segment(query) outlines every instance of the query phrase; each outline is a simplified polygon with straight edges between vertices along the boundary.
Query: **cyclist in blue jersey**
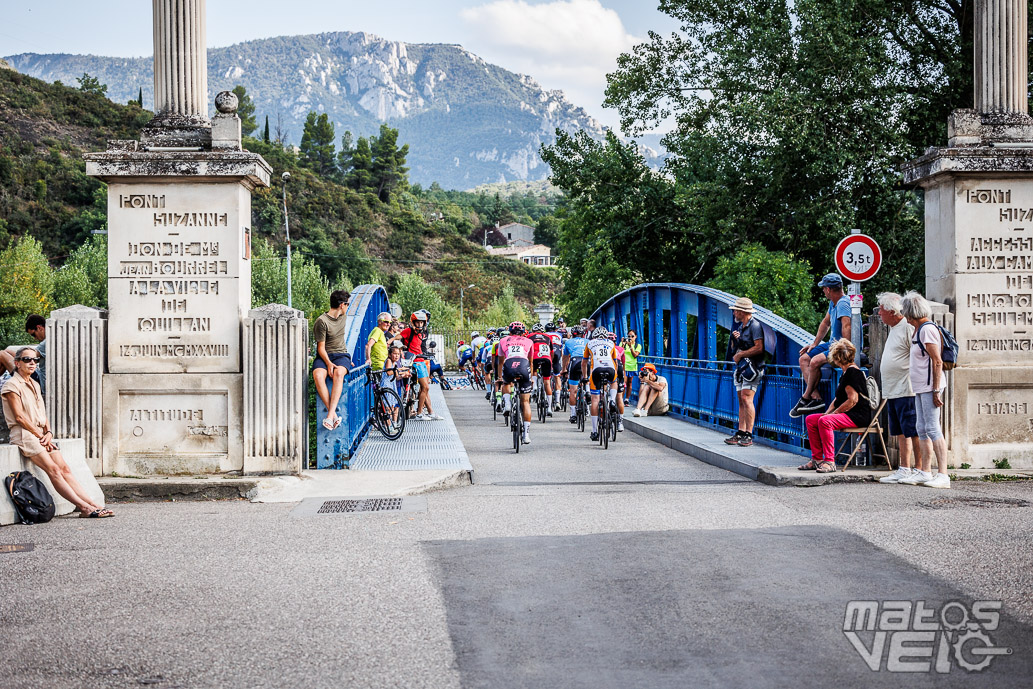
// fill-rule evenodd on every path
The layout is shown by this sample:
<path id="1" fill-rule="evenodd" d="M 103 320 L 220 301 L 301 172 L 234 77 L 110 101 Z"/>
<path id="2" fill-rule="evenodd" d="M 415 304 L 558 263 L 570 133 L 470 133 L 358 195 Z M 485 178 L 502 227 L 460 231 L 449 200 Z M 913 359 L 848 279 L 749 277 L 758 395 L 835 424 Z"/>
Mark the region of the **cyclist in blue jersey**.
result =
<path id="1" fill-rule="evenodd" d="M 568 379 L 569 403 L 570 415 L 569 419 L 572 424 L 576 424 L 576 391 L 582 375 L 582 361 L 588 341 L 583 335 L 583 331 L 580 326 L 573 326 L 571 333 L 572 337 L 567 340 L 563 346 L 562 369 L 567 372 Z"/>
<path id="2" fill-rule="evenodd" d="M 473 347 L 460 340 L 457 347 L 456 352 L 458 363 L 458 370 L 462 373 L 466 373 L 466 364 L 470 363 L 474 358 L 474 352 Z"/>

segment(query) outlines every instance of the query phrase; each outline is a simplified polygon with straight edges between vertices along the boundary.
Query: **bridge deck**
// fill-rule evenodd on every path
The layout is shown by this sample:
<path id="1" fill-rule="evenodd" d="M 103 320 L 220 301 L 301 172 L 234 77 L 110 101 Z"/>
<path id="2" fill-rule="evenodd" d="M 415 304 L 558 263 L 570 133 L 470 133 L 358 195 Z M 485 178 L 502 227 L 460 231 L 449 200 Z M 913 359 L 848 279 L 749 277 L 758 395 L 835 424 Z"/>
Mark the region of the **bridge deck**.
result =
<path id="1" fill-rule="evenodd" d="M 392 470 L 397 471 L 440 470 L 473 471 L 469 459 L 439 385 L 431 384 L 430 389 L 431 404 L 436 413 L 444 417 L 442 421 L 412 420 L 407 422 L 402 436 L 397 441 L 388 441 L 375 429 L 371 429 L 351 461 L 350 469 L 354 471 L 371 470 L 379 471 Z"/>

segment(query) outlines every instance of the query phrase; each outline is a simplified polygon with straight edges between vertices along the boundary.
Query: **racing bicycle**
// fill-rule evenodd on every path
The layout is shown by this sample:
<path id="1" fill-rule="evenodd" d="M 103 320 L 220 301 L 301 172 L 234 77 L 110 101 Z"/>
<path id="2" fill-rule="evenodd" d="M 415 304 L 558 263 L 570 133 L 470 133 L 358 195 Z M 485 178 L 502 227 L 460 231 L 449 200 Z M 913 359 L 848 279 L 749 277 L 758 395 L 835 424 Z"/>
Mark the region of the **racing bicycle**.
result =
<path id="1" fill-rule="evenodd" d="M 374 372 L 368 367 L 366 371 L 367 385 L 373 385 L 371 417 L 373 424 L 386 439 L 393 441 L 400 437 L 404 429 L 406 420 L 401 399 L 394 389 L 382 386 L 383 372 Z"/>

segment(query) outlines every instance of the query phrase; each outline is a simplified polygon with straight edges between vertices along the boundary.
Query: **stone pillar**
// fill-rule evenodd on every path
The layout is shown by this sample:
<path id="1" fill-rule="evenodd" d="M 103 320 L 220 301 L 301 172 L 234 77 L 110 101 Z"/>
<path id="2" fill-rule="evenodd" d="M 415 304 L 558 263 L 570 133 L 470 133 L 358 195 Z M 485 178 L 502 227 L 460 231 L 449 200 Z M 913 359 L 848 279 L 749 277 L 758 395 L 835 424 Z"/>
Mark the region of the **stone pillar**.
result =
<path id="1" fill-rule="evenodd" d="M 107 151 L 85 155 L 87 174 L 108 183 L 108 269 L 109 303 L 107 366 L 103 381 L 103 473 L 186 474 L 244 471 L 244 412 L 241 349 L 242 320 L 251 308 L 251 191 L 269 184 L 271 168 L 261 156 L 241 150 L 235 97 L 225 91 L 218 96 L 218 145 L 214 147 L 212 125 L 206 116 L 205 0 L 153 0 L 154 17 L 156 116 L 144 129 L 140 141 L 110 141 Z"/>
<path id="2" fill-rule="evenodd" d="M 250 311 L 244 321 L 243 341 L 244 461 L 243 471 L 245 475 L 297 473 L 306 468 L 308 445 L 307 404 L 307 382 L 308 322 L 302 312 L 280 304 L 272 304 Z"/>
<path id="3" fill-rule="evenodd" d="M 155 147 L 204 147 L 211 139 L 210 123 L 208 117 L 205 0 L 152 0 L 153 17 L 155 117 L 144 129 L 142 139 L 145 144 Z"/>
<path id="4" fill-rule="evenodd" d="M 980 113 L 1027 113 L 1028 84 L 1027 77 L 1028 66 L 1027 59 L 1027 0 L 976 0 L 974 23 L 975 110 Z"/>
<path id="5" fill-rule="evenodd" d="M 77 305 L 52 311 L 47 321 L 46 376 L 46 405 L 49 419 L 56 438 L 82 438 L 85 445 L 85 459 L 94 476 L 102 474 L 102 418 L 103 414 L 102 381 L 104 370 L 107 326 L 107 312 L 99 309 Z"/>
<path id="6" fill-rule="evenodd" d="M 946 304 L 953 312 L 954 333 L 959 343 L 959 365 L 948 376 L 950 394 L 943 417 L 954 464 L 968 463 L 977 468 L 992 468 L 994 460 L 1007 459 L 1014 468 L 1033 468 L 1033 145 L 1033 120 L 1027 112 L 1027 6 L 1025 0 L 977 0 L 975 20 L 975 110 L 956 111 L 950 117 L 948 148 L 935 148 L 903 167 L 904 180 L 925 190 L 926 262 L 926 298 Z M 934 313 L 934 320 L 949 324 L 951 314 Z"/>

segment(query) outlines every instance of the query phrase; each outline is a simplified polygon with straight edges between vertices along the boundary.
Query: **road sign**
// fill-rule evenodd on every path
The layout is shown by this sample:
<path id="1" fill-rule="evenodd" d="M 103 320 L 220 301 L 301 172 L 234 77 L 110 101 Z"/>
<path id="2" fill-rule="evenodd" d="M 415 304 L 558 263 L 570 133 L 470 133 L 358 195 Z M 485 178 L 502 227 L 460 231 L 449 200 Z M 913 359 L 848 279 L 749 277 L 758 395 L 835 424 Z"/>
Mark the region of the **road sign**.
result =
<path id="1" fill-rule="evenodd" d="M 861 282 L 869 280 L 877 273 L 881 266 L 881 250 L 875 240 L 865 234 L 852 234 L 841 241 L 837 247 L 835 254 L 835 261 L 837 269 L 848 281 Z"/>

